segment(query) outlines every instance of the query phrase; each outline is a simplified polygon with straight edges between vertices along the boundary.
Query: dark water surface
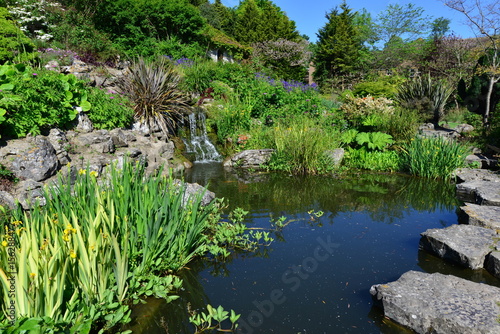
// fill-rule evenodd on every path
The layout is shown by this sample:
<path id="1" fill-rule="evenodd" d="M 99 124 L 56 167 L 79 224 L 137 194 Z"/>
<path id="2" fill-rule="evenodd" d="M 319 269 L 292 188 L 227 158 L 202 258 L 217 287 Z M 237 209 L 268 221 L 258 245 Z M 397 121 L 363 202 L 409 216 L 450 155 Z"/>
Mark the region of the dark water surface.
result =
<path id="1" fill-rule="evenodd" d="M 269 227 L 271 218 L 285 216 L 290 223 L 270 246 L 255 254 L 237 254 L 227 263 L 194 262 L 183 274 L 186 290 L 178 301 L 168 304 L 154 299 L 134 310 L 133 333 L 194 333 L 187 319 L 188 302 L 192 309 L 202 308 L 208 303 L 214 306 L 222 305 L 226 310 L 232 309 L 241 314 L 241 333 L 321 334 L 326 333 L 410 333 L 404 329 L 384 318 L 380 308 L 374 307 L 369 291 L 371 285 L 393 281 L 409 270 L 452 274 L 476 281 L 499 285 L 498 281 L 485 272 L 461 269 L 418 250 L 420 233 L 430 228 L 441 228 L 457 223 L 456 210 L 460 204 L 455 198 L 454 184 L 420 179 L 402 175 L 358 174 L 341 178 L 325 177 L 296 177 L 275 174 L 237 175 L 216 164 L 198 164 L 185 175 L 185 180 L 205 185 L 218 196 L 228 199 L 230 208 L 240 207 L 250 212 L 246 221 L 249 227 Z M 311 211 L 325 213 L 316 219 Z"/>

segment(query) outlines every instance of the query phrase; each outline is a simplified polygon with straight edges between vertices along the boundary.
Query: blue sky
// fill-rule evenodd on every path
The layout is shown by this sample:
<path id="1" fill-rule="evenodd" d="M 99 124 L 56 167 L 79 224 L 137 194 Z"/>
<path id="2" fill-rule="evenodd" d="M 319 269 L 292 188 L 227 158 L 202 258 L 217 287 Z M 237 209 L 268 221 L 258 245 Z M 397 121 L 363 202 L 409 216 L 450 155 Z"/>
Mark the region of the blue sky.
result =
<path id="1" fill-rule="evenodd" d="M 308 35 L 312 42 L 316 41 L 316 34 L 320 28 L 326 24 L 325 14 L 335 7 L 341 4 L 343 0 L 273 0 L 273 2 L 286 12 L 289 18 L 295 22 L 300 33 Z M 450 28 L 457 36 L 464 37 L 473 37 L 474 34 L 466 23 L 465 16 L 457 11 L 452 10 L 447 7 L 439 0 L 420 0 L 410 1 L 398 0 L 384 1 L 374 0 L 370 1 L 362 0 L 347 0 L 348 6 L 354 10 L 360 10 L 365 7 L 374 18 L 390 4 L 398 3 L 402 5 L 409 3 L 413 3 L 418 6 L 424 8 L 425 14 L 434 18 L 443 17 L 447 18 L 451 20 Z M 239 0 L 222 0 L 223 4 L 229 7 L 238 6 Z"/>

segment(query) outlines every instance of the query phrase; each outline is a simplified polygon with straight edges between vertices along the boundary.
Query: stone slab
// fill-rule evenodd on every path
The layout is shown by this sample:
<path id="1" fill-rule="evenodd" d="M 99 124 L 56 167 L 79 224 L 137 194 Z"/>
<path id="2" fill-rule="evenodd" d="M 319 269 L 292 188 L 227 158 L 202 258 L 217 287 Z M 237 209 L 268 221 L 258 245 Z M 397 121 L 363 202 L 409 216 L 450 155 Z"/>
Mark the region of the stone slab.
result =
<path id="1" fill-rule="evenodd" d="M 460 207 L 459 218 L 459 222 L 463 224 L 467 224 L 476 226 L 483 227 L 495 230 L 500 230 L 500 206 L 485 206 L 474 204 L 466 203 L 465 206 Z"/>
<path id="2" fill-rule="evenodd" d="M 439 257 L 472 269 L 476 269 L 483 268 L 486 257 L 493 249 L 498 240 L 496 231 L 481 227 L 469 225 L 454 225 L 441 229 L 430 229 L 422 233 L 419 248 L 434 254 Z"/>
<path id="3" fill-rule="evenodd" d="M 500 251 L 497 250 L 490 253 L 487 258 L 486 267 L 487 271 L 494 276 L 498 278 L 500 278 Z"/>
<path id="4" fill-rule="evenodd" d="M 467 334 L 483 334 L 500 333 L 500 324 L 498 320 L 500 313 L 500 307 L 497 303 L 500 299 L 500 288 L 480 283 L 476 283 L 449 275 L 445 275 L 437 273 L 431 274 L 413 271 L 409 271 L 401 276 L 397 281 L 372 286 L 370 292 L 376 302 L 383 308 L 385 316 L 420 333 Z"/>
<path id="5" fill-rule="evenodd" d="M 497 173 L 489 170 L 481 169 L 459 168 L 454 173 L 458 183 L 468 182 L 473 181 L 487 181 L 500 182 L 500 175 Z"/>
<path id="6" fill-rule="evenodd" d="M 493 181 L 486 181 L 478 180 L 461 183 L 456 185 L 456 189 L 458 198 L 464 201 L 481 205 L 500 206 L 500 179 Z"/>

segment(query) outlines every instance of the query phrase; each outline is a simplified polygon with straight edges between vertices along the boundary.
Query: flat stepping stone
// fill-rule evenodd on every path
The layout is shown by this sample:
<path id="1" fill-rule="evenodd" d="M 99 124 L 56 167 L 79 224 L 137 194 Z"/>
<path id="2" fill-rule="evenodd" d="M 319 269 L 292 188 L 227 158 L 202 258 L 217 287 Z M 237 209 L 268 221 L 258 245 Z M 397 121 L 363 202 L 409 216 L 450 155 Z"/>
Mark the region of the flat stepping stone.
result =
<path id="1" fill-rule="evenodd" d="M 481 227 L 469 225 L 453 225 L 446 228 L 438 229 L 430 229 L 422 233 L 421 236 L 419 247 L 439 257 L 472 269 L 476 269 L 483 268 L 486 256 L 493 250 L 498 240 L 496 231 Z"/>
<path id="2" fill-rule="evenodd" d="M 476 283 L 453 276 L 436 273 L 430 274 L 414 271 L 409 271 L 401 276 L 397 281 L 372 286 L 370 292 L 374 299 L 383 309 L 385 316 L 400 324 L 408 327 L 419 333 L 473 334 L 500 333 L 500 325 L 498 321 L 500 313 L 500 307 L 497 303 L 500 299 L 500 288 L 480 283 Z"/>
<path id="3" fill-rule="evenodd" d="M 500 182 L 500 175 L 497 173 L 490 170 L 482 169 L 459 168 L 454 173 L 457 179 L 457 182 L 460 183 L 474 181 L 487 181 Z"/>
<path id="4" fill-rule="evenodd" d="M 466 203 L 465 206 L 460 207 L 459 222 L 463 224 L 467 224 L 491 229 L 496 230 L 500 230 L 500 206 L 485 206 L 474 204 Z"/>
<path id="5" fill-rule="evenodd" d="M 464 201 L 473 203 L 481 205 L 500 206 L 500 179 L 496 181 L 481 181 L 479 180 L 466 182 L 459 184 L 457 184 L 456 189 L 458 198 Z"/>

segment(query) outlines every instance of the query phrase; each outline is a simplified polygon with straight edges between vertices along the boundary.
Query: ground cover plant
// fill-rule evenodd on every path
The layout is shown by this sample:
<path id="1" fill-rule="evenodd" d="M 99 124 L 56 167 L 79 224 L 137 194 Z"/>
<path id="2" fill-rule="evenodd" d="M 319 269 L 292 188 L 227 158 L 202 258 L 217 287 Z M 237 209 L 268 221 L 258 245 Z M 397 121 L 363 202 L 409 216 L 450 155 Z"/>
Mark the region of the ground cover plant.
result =
<path id="1" fill-rule="evenodd" d="M 96 171 L 81 170 L 73 187 L 70 179 L 62 177 L 55 186 L 46 188 L 47 206 L 37 206 L 30 212 L 15 211 L 11 219 L 4 222 L 0 237 L 2 241 L 0 279 L 2 283 L 2 328 L 9 328 L 8 310 L 12 300 L 15 304 L 16 328 L 30 330 L 48 328 L 58 332 L 64 331 L 87 333 L 92 329 L 111 329 L 115 332 L 118 324 L 130 321 L 130 304 L 138 302 L 142 296 L 154 296 L 164 298 L 168 301 L 175 299 L 175 292 L 183 283 L 173 274 L 194 258 L 210 253 L 215 257 L 222 258 L 229 255 L 228 249 L 235 247 L 247 250 L 257 247 L 257 240 L 247 233 L 244 225 L 234 220 L 221 221 L 221 202 L 214 201 L 205 206 L 200 203 L 203 193 L 187 196 L 186 187 L 167 176 L 146 176 L 144 165 L 126 162 L 121 169 L 111 167 L 101 181 Z M 235 220 L 242 215 L 231 215 Z M 16 294 L 10 294 L 9 289 L 15 290 Z"/>

